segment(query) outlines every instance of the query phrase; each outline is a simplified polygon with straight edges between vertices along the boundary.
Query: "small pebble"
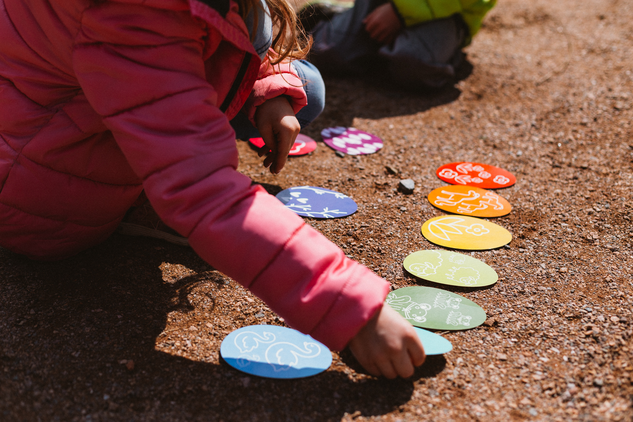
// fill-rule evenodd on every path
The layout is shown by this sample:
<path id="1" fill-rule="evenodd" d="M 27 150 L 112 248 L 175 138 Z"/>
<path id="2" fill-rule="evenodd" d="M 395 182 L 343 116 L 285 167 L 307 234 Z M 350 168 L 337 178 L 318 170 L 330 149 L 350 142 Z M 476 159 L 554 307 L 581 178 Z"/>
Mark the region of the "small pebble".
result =
<path id="1" fill-rule="evenodd" d="M 411 179 L 405 179 L 400 181 L 398 188 L 402 193 L 407 194 L 412 194 L 415 188 L 415 182 Z"/>
<path id="2" fill-rule="evenodd" d="M 390 174 L 394 175 L 398 174 L 398 170 L 393 167 L 389 165 L 388 165 L 386 166 L 385 167 L 386 171 Z"/>
<path id="3" fill-rule="evenodd" d="M 489 326 L 489 327 L 495 325 L 497 323 L 497 319 L 494 317 L 490 317 L 485 320 L 484 325 Z"/>
<path id="4" fill-rule="evenodd" d="M 340 151 L 336 151 L 335 154 L 336 155 L 339 157 L 343 158 L 347 155 L 345 154 L 344 153 Z"/>

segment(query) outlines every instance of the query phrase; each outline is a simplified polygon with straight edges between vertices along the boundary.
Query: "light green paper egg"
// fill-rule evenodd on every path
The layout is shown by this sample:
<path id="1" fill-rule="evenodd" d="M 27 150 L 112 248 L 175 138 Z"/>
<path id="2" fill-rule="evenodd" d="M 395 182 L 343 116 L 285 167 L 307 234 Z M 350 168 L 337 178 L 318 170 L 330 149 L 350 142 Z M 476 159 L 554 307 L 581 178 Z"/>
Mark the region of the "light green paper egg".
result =
<path id="1" fill-rule="evenodd" d="M 480 306 L 464 297 L 445 290 L 427 287 L 414 286 L 398 289 L 389 293 L 385 302 L 399 313 L 413 325 L 418 327 L 437 330 L 466 330 L 481 325 L 486 319 L 486 313 Z"/>
<path id="2" fill-rule="evenodd" d="M 496 283 L 498 279 L 498 275 L 491 267 L 479 260 L 470 256 L 453 252 L 441 250 L 425 250 L 415 252 L 406 257 L 403 263 L 404 269 L 411 274 L 417 277 L 430 281 L 443 284 L 462 287 L 479 287 L 488 286 Z"/>

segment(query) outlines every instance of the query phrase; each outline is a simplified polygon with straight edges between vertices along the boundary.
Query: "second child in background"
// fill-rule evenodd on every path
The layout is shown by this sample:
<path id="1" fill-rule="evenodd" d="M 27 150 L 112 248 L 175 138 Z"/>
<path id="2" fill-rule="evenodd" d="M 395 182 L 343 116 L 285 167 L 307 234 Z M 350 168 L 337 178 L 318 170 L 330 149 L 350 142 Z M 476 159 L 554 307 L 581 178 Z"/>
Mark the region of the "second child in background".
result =
<path id="1" fill-rule="evenodd" d="M 440 88 L 455 80 L 456 72 L 464 57 L 462 48 L 468 45 L 481 26 L 484 16 L 495 4 L 497 0 L 356 0 L 353 7 L 346 10 L 328 3 L 315 3 L 307 5 L 299 13 L 300 19 L 314 40 L 309 60 L 323 73 L 341 75 L 360 75 L 374 72 L 406 89 L 420 90 Z"/>

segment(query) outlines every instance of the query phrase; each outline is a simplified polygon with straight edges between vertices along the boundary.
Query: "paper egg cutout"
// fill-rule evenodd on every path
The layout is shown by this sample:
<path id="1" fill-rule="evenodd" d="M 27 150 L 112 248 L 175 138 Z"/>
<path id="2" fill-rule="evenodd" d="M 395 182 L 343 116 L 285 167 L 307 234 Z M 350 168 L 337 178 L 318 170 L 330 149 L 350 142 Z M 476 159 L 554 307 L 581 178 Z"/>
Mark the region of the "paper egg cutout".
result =
<path id="1" fill-rule="evenodd" d="M 422 343 L 426 356 L 438 355 L 447 353 L 451 351 L 453 347 L 450 341 L 439 335 L 423 329 L 422 328 L 414 327 L 415 330 Z"/>
<path id="2" fill-rule="evenodd" d="M 317 145 L 316 141 L 309 137 L 303 134 L 299 134 L 296 139 L 291 150 L 289 152 L 289 156 L 299 156 L 308 154 L 312 152 L 316 149 Z M 256 147 L 259 148 L 263 147 L 265 144 L 262 137 L 257 138 L 250 138 L 249 142 Z"/>
<path id="3" fill-rule="evenodd" d="M 383 141 L 377 136 L 354 128 L 336 127 L 323 129 L 321 133 L 324 143 L 333 149 L 351 155 L 359 155 L 375 153 L 383 147 Z"/>
<path id="4" fill-rule="evenodd" d="M 424 223 L 421 230 L 426 239 L 435 244 L 449 248 L 465 250 L 483 250 L 494 249 L 508 244 L 512 239 L 512 235 L 504 228 L 496 224 L 485 220 L 472 217 L 451 215 L 431 218 Z"/>
<path id="5" fill-rule="evenodd" d="M 261 377 L 285 379 L 300 378 L 312 376 L 328 369 L 332 361 L 332 355 L 328 348 L 311 337 L 289 328 L 270 325 L 256 325 L 241 328 L 229 334 L 222 342 L 220 352 L 223 359 L 231 366 L 243 372 Z"/>
<path id="6" fill-rule="evenodd" d="M 441 284 L 463 287 L 480 287 L 492 285 L 497 282 L 498 276 L 494 269 L 483 262 L 470 256 L 445 250 L 426 250 L 415 252 L 407 256 L 403 263 L 404 269 L 411 274 L 422 279 Z"/>
<path id="7" fill-rule="evenodd" d="M 479 305 L 461 296 L 451 292 L 435 288 L 415 286 L 394 290 L 387 295 L 386 303 L 399 313 L 412 324 L 418 327 L 437 330 L 464 330 L 473 328 L 482 324 L 486 319 L 486 313 Z"/>
<path id="8" fill-rule="evenodd" d="M 429 193 L 428 198 L 429 202 L 436 207 L 447 212 L 451 213 L 476 217 L 498 217 L 506 215 L 510 213 L 512 208 L 508 201 L 499 195 L 492 191 L 470 186 L 456 185 L 451 185 L 438 188 Z"/>
<path id="9" fill-rule="evenodd" d="M 276 196 L 285 206 L 301 216 L 308 217 L 325 219 L 343 217 L 350 215 L 357 211 L 357 205 L 354 200 L 341 193 L 327 189 L 308 186 L 290 188 L 279 192 Z"/>
<path id="10" fill-rule="evenodd" d="M 512 185 L 516 183 L 516 177 L 511 173 L 501 168 L 485 164 L 466 162 L 457 162 L 444 165 L 437 169 L 436 173 L 439 178 L 444 181 L 452 184 L 472 186 L 487 189 L 504 188 Z"/>

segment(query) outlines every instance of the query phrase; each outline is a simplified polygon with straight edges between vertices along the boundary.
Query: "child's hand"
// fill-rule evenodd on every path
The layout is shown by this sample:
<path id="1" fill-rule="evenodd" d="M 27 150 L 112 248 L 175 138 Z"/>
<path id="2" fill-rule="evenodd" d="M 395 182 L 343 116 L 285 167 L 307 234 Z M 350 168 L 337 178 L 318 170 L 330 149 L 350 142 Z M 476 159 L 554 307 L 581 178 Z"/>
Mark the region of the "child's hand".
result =
<path id="1" fill-rule="evenodd" d="M 292 107 L 286 98 L 282 97 L 277 97 L 268 100 L 258 107 L 255 116 L 256 125 L 265 143 L 259 153 L 259 157 L 266 155 L 264 162 L 265 167 L 270 167 L 271 173 L 276 174 L 280 172 L 284 166 L 289 152 L 290 151 L 301 128 L 299 123 L 294 114 Z"/>
<path id="2" fill-rule="evenodd" d="M 357 334 L 349 343 L 349 347 L 360 364 L 371 374 L 377 376 L 381 375 L 391 379 L 399 376 L 405 378 L 413 375 L 416 366 L 421 365 L 425 359 L 424 349 L 412 325 L 399 314 L 389 306 L 385 304 L 382 308 Z"/>
<path id="3" fill-rule="evenodd" d="M 370 14 L 367 15 L 363 21 L 366 30 L 371 38 L 382 44 L 390 44 L 396 37 L 402 28 L 402 24 L 391 3 L 386 3 L 374 9 Z"/>

